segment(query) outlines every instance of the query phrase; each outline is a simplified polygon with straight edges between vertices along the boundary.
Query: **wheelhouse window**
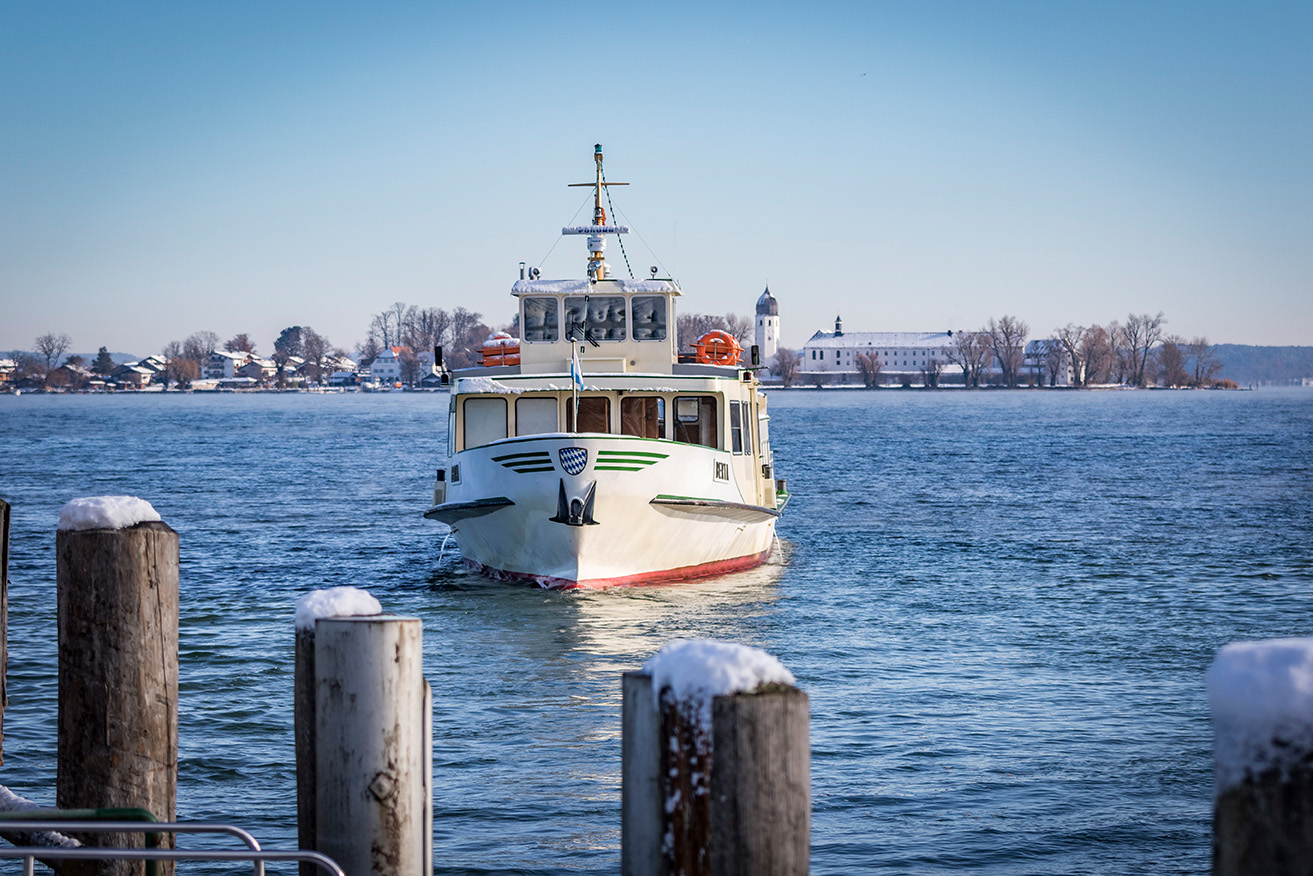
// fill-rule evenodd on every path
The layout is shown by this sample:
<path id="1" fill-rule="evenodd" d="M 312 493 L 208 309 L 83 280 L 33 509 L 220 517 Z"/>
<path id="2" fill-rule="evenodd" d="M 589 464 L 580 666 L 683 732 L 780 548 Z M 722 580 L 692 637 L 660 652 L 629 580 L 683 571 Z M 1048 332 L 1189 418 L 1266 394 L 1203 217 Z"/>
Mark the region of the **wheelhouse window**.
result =
<path id="1" fill-rule="evenodd" d="M 675 405 L 674 440 L 686 443 L 697 444 L 714 448 L 718 447 L 717 418 L 717 408 L 715 398 L 702 396 L 675 397 Z"/>
<path id="2" fill-rule="evenodd" d="M 581 297 L 566 297 L 564 301 L 567 338 L 578 340 L 623 341 L 627 337 L 625 300 L 623 296 L 585 296 Z"/>
<path id="3" fill-rule="evenodd" d="M 610 433 L 610 399 L 606 397 L 584 397 L 579 399 L 578 410 L 578 428 L 575 427 L 573 405 L 567 403 L 567 418 L 569 425 L 569 431 L 589 433 Z"/>
<path id="4" fill-rule="evenodd" d="M 520 397 L 515 402 L 516 422 L 515 432 L 517 436 L 553 433 L 559 431 L 558 422 L 558 405 L 556 397 Z"/>
<path id="5" fill-rule="evenodd" d="M 507 403 L 505 398 L 487 398 L 475 397 L 464 400 L 464 445 L 465 449 L 481 446 L 507 437 Z"/>
<path id="6" fill-rule="evenodd" d="M 522 301 L 522 339 L 527 342 L 557 342 L 560 336 L 559 313 L 559 301 L 554 297 L 524 297 Z"/>
<path id="7" fill-rule="evenodd" d="M 743 419 L 741 415 L 741 403 L 737 401 L 730 401 L 730 410 L 731 448 L 734 454 L 740 454 L 744 453 Z"/>
<path id="8" fill-rule="evenodd" d="M 665 399 L 658 397 L 627 396 L 621 399 L 620 407 L 621 415 L 621 434 L 654 439 L 665 438 Z"/>
<path id="9" fill-rule="evenodd" d="M 663 340 L 667 339 L 667 300 L 665 296 L 633 296 L 631 305 L 632 313 L 633 336 L 636 341 Z"/>

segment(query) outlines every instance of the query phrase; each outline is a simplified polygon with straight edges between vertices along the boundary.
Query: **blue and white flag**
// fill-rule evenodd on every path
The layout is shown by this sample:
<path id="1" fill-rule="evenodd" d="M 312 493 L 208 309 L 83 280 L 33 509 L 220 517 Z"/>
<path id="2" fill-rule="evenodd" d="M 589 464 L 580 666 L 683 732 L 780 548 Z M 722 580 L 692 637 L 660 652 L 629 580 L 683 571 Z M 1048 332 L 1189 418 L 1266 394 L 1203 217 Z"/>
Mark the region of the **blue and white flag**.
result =
<path id="1" fill-rule="evenodd" d="M 584 388 L 581 365 L 579 359 L 577 345 L 572 345 L 572 359 L 570 368 L 570 372 L 576 391 L 582 391 Z"/>

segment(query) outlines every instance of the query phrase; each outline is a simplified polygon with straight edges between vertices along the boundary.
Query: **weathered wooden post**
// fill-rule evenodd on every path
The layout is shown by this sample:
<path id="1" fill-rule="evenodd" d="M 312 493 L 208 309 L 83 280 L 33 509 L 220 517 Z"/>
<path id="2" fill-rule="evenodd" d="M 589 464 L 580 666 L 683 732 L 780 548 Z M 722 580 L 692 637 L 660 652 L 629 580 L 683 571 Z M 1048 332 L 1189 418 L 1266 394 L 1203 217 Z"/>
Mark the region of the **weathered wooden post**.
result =
<path id="1" fill-rule="evenodd" d="M 164 822 L 175 820 L 177 757 L 179 539 L 148 503 L 135 497 L 109 496 L 69 501 L 61 511 L 57 540 L 58 676 L 57 807 L 70 809 L 142 807 Z M 102 874 L 143 874 L 143 863 L 105 862 L 83 869 L 69 861 L 64 872 L 94 872 Z M 82 841 L 93 845 L 142 847 L 141 834 L 106 834 L 86 836 Z"/>
<path id="2" fill-rule="evenodd" d="M 810 764 L 807 695 L 793 685 L 793 674 L 760 649 L 707 640 L 683 640 L 668 644 L 637 673 L 625 674 L 623 696 L 622 873 L 626 876 L 749 876 L 804 876 L 810 869 Z"/>
<path id="3" fill-rule="evenodd" d="M 4 500 L 0 498 L 0 765 L 3 765 L 3 725 L 4 711 L 7 706 L 7 651 L 8 581 L 7 577 L 10 528 L 10 505 Z"/>
<path id="4" fill-rule="evenodd" d="M 1214 731 L 1215 790 L 1213 864 L 1214 876 L 1289 876 L 1313 872 L 1313 639 L 1280 639 L 1264 641 L 1232 643 L 1221 648 L 1206 677 Z"/>
<path id="5" fill-rule="evenodd" d="M 419 619 L 385 616 L 322 618 L 315 623 L 316 849 L 339 862 L 349 876 L 427 876 L 431 871 L 431 796 L 426 683 L 422 675 L 422 625 Z"/>
<path id="6" fill-rule="evenodd" d="M 295 615 L 294 730 L 297 792 L 298 845 L 300 849 L 318 851 L 315 829 L 316 820 L 315 797 L 316 782 L 315 765 L 316 740 L 315 731 L 315 668 L 314 649 L 316 620 L 329 617 L 380 615 L 382 610 L 378 600 L 360 588 L 342 586 L 313 591 L 298 599 Z M 299 865 L 301 876 L 317 876 L 318 867 L 306 861 Z"/>

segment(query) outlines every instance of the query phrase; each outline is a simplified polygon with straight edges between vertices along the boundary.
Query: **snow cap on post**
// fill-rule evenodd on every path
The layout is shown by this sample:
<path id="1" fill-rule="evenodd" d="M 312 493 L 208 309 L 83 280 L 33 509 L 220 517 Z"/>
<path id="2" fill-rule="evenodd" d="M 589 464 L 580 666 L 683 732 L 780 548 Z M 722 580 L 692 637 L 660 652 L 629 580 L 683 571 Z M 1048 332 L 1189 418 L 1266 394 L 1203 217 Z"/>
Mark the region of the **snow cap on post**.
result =
<path id="1" fill-rule="evenodd" d="M 295 625 L 298 630 L 313 630 L 317 620 L 322 618 L 366 616 L 383 614 L 381 605 L 377 599 L 362 589 L 350 586 L 340 586 L 313 591 L 298 598 L 295 616 Z"/>
<path id="2" fill-rule="evenodd" d="M 1283 773 L 1306 761 L 1313 752 L 1313 638 L 1290 638 L 1234 643 L 1223 646 L 1205 676 L 1213 723 L 1216 788 L 1218 794 L 1248 778 L 1255 778 L 1273 768 Z"/>
<path id="3" fill-rule="evenodd" d="M 160 521 L 161 517 L 149 502 L 136 497 L 119 495 L 79 498 L 71 499 L 60 509 L 58 529 L 62 531 L 100 529 L 122 529 L 144 522 Z"/>
<path id="4" fill-rule="evenodd" d="M 644 664 L 642 671 L 652 677 L 652 689 L 659 710 L 661 692 L 669 687 L 676 700 L 696 706 L 699 720 L 703 727 L 710 729 L 712 700 L 717 696 L 752 692 L 765 684 L 774 683 L 795 685 L 795 677 L 778 660 L 761 649 L 710 639 L 680 639 L 670 642 Z"/>

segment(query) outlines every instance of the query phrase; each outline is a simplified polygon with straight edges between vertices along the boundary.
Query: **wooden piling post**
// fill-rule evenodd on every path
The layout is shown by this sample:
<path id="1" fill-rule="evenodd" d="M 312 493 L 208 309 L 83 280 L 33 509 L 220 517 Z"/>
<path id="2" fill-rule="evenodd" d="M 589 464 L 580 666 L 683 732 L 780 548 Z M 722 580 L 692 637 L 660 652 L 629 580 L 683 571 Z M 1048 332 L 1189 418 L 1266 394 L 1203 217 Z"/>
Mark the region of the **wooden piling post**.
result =
<path id="1" fill-rule="evenodd" d="M 316 836 L 316 768 L 315 629 L 317 620 L 327 617 L 362 616 L 379 616 L 382 610 L 378 601 L 366 591 L 349 585 L 311 591 L 298 599 L 295 616 L 294 699 L 294 741 L 295 745 L 298 846 L 301 850 L 319 851 Z M 318 876 L 318 866 L 303 861 L 299 866 L 300 876 Z"/>
<path id="2" fill-rule="evenodd" d="M 4 711 L 7 706 L 7 631 L 8 609 L 8 580 L 7 576 L 9 553 L 10 519 L 10 505 L 0 498 L 0 765 L 3 765 L 3 727 Z"/>
<path id="3" fill-rule="evenodd" d="M 316 782 L 315 765 L 315 697 L 314 626 L 306 628 L 297 624 L 295 636 L 294 681 L 294 731 L 298 841 L 298 849 L 318 852 L 315 829 L 316 812 L 314 803 Z M 318 868 L 309 862 L 302 862 L 298 865 L 300 876 L 315 876 Z"/>
<path id="4" fill-rule="evenodd" d="M 431 866 L 430 783 L 425 773 L 429 758 L 424 707 L 426 700 L 422 666 L 422 625 L 419 619 L 390 616 L 321 618 L 315 623 L 316 849 L 339 862 L 349 876 L 427 876 L 423 868 Z"/>
<path id="5" fill-rule="evenodd" d="M 809 701 L 806 693 L 789 685 L 771 685 L 757 692 L 715 697 L 713 701 L 713 768 L 711 772 L 711 872 L 717 876 L 767 876 L 771 874 L 805 876 L 809 871 L 810 801 Z"/>
<path id="6" fill-rule="evenodd" d="M 1306 876 L 1313 868 L 1313 638 L 1231 643 L 1220 650 L 1206 677 L 1214 730 L 1216 788 L 1212 866 L 1213 876 Z"/>
<path id="7" fill-rule="evenodd" d="M 705 670 L 711 682 L 691 695 L 668 684 L 658 663 L 666 649 L 640 673 L 626 673 L 623 687 L 622 866 L 623 876 L 805 876 L 810 867 L 810 772 L 808 696 L 792 685 L 792 676 L 761 651 L 718 643 L 687 642 L 693 648 L 709 646 L 712 660 L 747 652 L 769 661 L 788 682 L 773 680 L 768 665 L 765 678 L 752 680 L 752 672 L 730 671 L 731 687 L 748 677 L 747 686 L 716 694 L 716 666 L 694 667 L 693 675 Z M 652 693 L 660 685 L 660 702 Z"/>
<path id="8" fill-rule="evenodd" d="M 622 876 L 655 876 L 661 872 L 663 807 L 661 768 L 660 723 L 654 700 L 651 675 L 639 672 L 628 672 L 623 675 L 622 686 Z"/>
<path id="9" fill-rule="evenodd" d="M 58 678 L 57 807 L 68 809 L 142 807 L 164 822 L 176 816 L 179 540 L 176 532 L 158 520 L 120 528 L 64 529 L 57 532 Z M 71 861 L 64 870 L 105 874 L 142 874 L 145 866 L 139 862 L 104 862 L 82 871 Z M 142 847 L 141 834 L 106 834 L 85 837 L 85 844 Z M 163 874 L 172 874 L 172 864 L 161 864 Z"/>

